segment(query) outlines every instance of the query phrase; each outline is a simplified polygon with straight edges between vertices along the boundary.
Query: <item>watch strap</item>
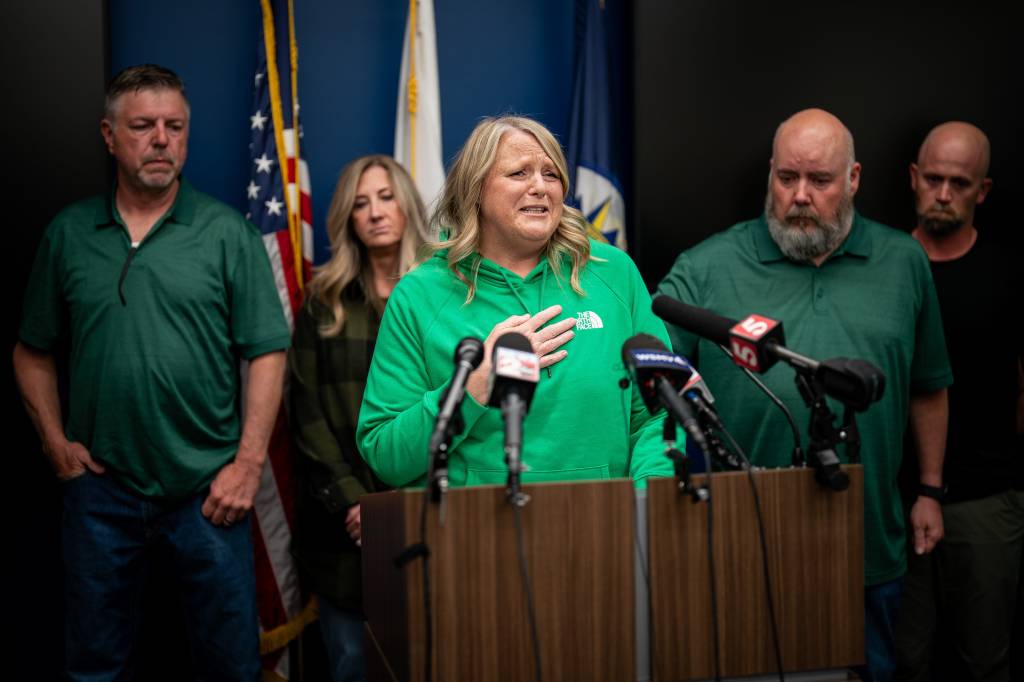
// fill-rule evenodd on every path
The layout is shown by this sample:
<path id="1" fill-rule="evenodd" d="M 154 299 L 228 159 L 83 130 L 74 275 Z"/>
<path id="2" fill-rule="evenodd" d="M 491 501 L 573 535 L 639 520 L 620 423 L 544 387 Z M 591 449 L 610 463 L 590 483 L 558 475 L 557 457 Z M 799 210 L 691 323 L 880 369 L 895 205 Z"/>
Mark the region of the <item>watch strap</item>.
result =
<path id="1" fill-rule="evenodd" d="M 919 497 L 920 496 L 928 497 L 941 503 L 945 497 L 946 489 L 945 485 L 941 486 L 933 486 L 921 483 L 919 483 L 917 492 Z"/>

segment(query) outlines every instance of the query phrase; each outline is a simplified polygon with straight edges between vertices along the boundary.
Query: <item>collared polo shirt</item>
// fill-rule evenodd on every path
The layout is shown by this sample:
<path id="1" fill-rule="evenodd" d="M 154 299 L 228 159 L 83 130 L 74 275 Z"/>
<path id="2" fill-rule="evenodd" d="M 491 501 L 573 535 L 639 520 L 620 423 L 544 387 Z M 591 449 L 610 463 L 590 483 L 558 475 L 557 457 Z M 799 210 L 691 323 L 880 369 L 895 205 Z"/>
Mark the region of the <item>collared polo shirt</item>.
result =
<path id="1" fill-rule="evenodd" d="M 788 261 L 772 240 L 764 217 L 741 223 L 681 254 L 658 288 L 658 292 L 737 320 L 755 313 L 783 322 L 787 348 L 818 360 L 840 357 L 865 359 L 881 368 L 887 376 L 884 397 L 856 417 L 861 439 L 861 458 L 865 471 L 865 584 L 879 584 L 903 575 L 906 564 L 903 514 L 896 483 L 912 393 L 942 389 L 952 382 L 937 300 L 926 255 L 912 237 L 857 215 L 846 241 L 820 267 Z M 674 350 L 695 362 L 717 400 L 716 405 L 726 425 L 756 465 L 774 467 L 790 465 L 795 440 L 786 419 L 724 353 L 712 343 L 669 324 Z M 810 413 L 796 388 L 794 370 L 781 362 L 760 377 L 793 413 L 806 449 Z M 837 426 L 844 413 L 843 405 L 829 399 Z M 846 461 L 845 447 L 838 448 L 841 460 Z"/>
<path id="2" fill-rule="evenodd" d="M 65 430 L 69 440 L 80 442 L 121 482 L 144 497 L 179 500 L 207 486 L 218 470 L 234 457 L 240 434 L 238 360 L 288 348 L 289 335 L 266 252 L 257 230 L 233 209 L 197 191 L 183 178 L 174 204 L 134 250 L 112 195 L 90 199 L 65 208 L 49 225 L 39 248 L 27 289 L 20 333 L 22 343 L 52 352 L 63 333 L 70 335 L 70 407 Z"/>

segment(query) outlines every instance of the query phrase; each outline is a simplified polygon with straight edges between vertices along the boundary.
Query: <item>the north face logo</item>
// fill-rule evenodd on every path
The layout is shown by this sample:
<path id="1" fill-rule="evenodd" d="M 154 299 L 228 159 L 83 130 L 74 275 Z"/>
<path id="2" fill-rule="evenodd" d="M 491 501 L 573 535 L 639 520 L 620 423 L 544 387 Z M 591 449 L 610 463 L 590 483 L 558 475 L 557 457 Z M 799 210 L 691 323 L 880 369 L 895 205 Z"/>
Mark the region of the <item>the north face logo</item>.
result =
<path id="1" fill-rule="evenodd" d="M 599 329 L 604 327 L 603 322 L 597 313 L 590 311 L 577 312 L 577 321 L 575 327 L 577 330 L 592 329 Z"/>

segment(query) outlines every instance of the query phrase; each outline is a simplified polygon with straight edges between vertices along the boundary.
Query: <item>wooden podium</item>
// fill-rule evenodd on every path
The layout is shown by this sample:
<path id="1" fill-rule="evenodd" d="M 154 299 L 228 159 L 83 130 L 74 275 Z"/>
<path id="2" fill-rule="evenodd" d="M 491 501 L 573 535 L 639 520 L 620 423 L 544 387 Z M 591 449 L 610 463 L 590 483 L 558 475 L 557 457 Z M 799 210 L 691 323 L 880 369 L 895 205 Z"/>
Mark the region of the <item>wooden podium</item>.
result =
<path id="1" fill-rule="evenodd" d="M 770 575 L 784 671 L 789 672 L 838 668 L 864 662 L 863 541 L 863 467 L 856 465 L 843 467 L 850 476 L 850 487 L 840 494 L 818 486 L 810 469 L 761 470 L 754 474 L 764 519 Z M 648 508 L 652 678 L 658 681 L 714 678 L 710 585 L 707 558 L 707 508 L 678 493 L 674 479 L 656 479 L 649 483 Z M 746 472 L 716 473 L 712 479 L 713 546 L 717 593 L 721 674 L 725 677 L 775 673 L 777 669 L 772 642 L 762 565 L 762 553 L 751 490 Z M 704 476 L 694 476 L 694 483 L 703 482 Z"/>
<path id="2" fill-rule="evenodd" d="M 707 507 L 679 494 L 674 479 L 649 480 L 646 513 L 649 544 L 636 537 L 637 519 L 632 480 L 525 485 L 532 499 L 522 511 L 525 548 L 536 612 L 544 680 L 637 680 L 637 646 L 650 660 L 654 680 L 708 679 L 714 676 L 707 552 Z M 819 487 L 809 469 L 756 471 L 755 475 L 764 519 L 776 616 L 785 672 L 841 668 L 864 661 L 863 548 L 863 469 L 849 465 L 851 488 L 839 494 Z M 534 657 L 518 559 L 513 513 L 501 486 L 458 488 L 448 493 L 444 526 L 439 525 L 438 507 L 429 505 L 427 527 L 433 627 L 432 680 L 534 680 Z M 362 500 L 364 597 L 368 680 L 423 680 L 426 653 L 421 559 L 396 569 L 393 558 L 419 540 L 420 489 L 373 494 Z M 776 672 L 766 601 L 758 529 L 747 474 L 736 472 L 713 476 L 713 543 L 717 591 L 721 672 L 726 677 Z M 637 539 L 644 543 L 649 580 L 636 580 Z M 650 630 L 636 619 L 636 600 L 650 605 Z"/>
<path id="3" fill-rule="evenodd" d="M 635 518 L 632 481 L 618 480 L 588 483 L 531 484 L 525 488 L 532 498 L 522 511 L 525 548 L 537 618 L 544 680 L 635 680 L 634 559 Z M 427 541 L 429 548 L 434 651 L 433 680 L 534 680 L 534 660 L 526 605 L 517 556 L 513 511 L 501 486 L 458 488 L 448 492 L 444 526 L 439 526 L 437 506 L 429 506 Z M 397 569 L 392 560 L 404 548 L 418 541 L 422 490 L 370 494 L 361 502 L 368 679 L 424 680 L 425 638 L 421 559 Z"/>

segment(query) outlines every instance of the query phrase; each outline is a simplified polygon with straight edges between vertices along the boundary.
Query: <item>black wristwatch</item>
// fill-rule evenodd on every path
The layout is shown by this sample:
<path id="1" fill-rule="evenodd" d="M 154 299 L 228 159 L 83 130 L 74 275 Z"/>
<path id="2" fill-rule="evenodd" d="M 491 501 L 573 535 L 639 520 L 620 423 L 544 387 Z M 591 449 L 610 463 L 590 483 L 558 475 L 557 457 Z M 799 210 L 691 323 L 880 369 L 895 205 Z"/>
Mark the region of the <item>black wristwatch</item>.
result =
<path id="1" fill-rule="evenodd" d="M 946 493 L 946 485 L 938 486 L 933 486 L 921 483 L 919 483 L 917 491 L 918 496 L 928 497 L 935 500 L 940 503 L 943 503 Z"/>

